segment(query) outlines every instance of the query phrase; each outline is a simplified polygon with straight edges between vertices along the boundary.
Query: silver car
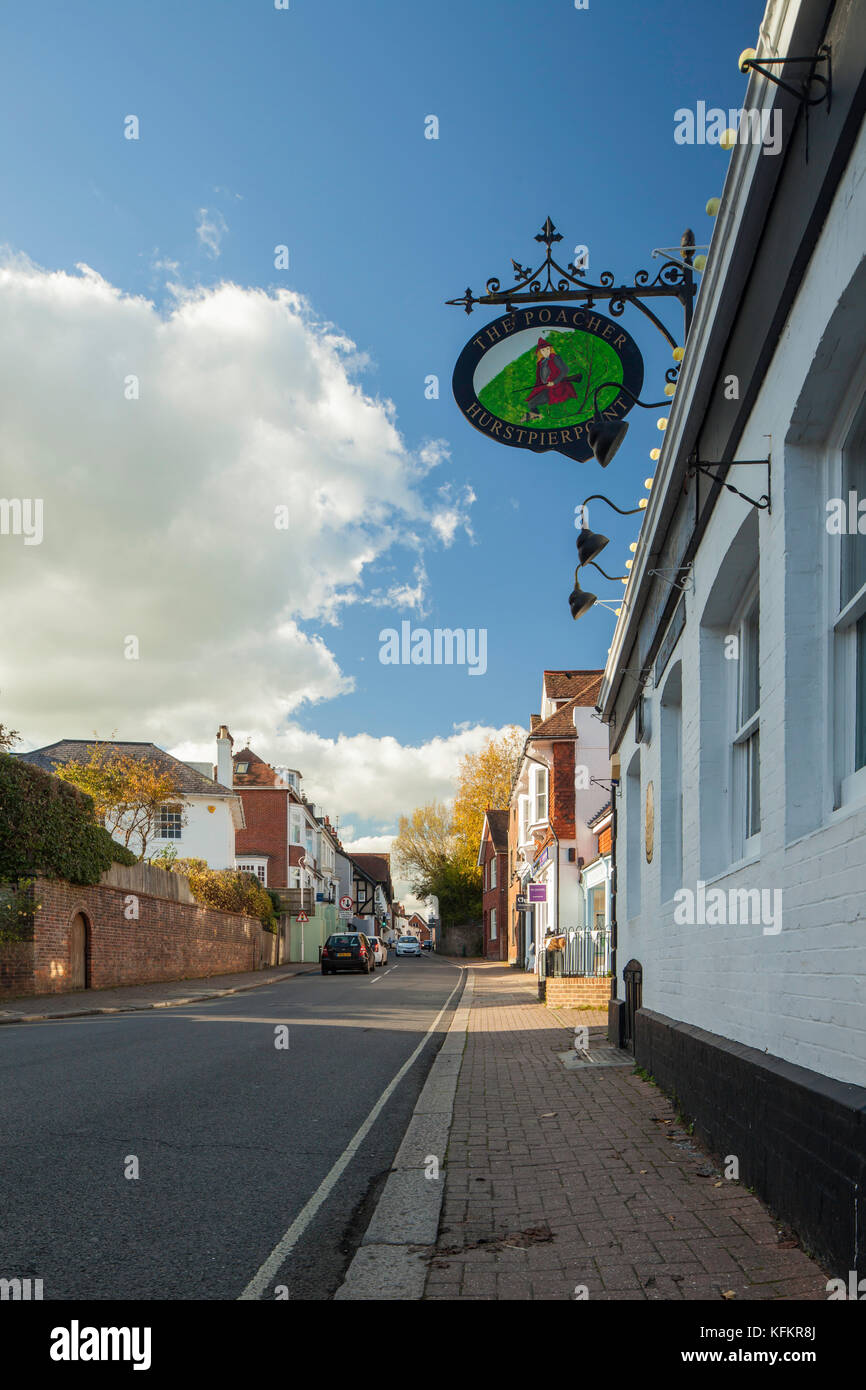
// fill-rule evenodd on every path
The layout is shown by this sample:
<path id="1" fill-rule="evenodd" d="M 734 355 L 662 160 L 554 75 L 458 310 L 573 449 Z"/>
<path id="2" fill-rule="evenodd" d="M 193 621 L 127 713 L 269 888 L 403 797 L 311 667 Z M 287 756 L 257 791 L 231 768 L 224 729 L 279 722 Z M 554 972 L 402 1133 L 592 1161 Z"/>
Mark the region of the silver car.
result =
<path id="1" fill-rule="evenodd" d="M 398 941 L 396 948 L 396 956 L 404 955 L 421 956 L 421 947 L 418 938 L 413 936 L 403 936 Z"/>

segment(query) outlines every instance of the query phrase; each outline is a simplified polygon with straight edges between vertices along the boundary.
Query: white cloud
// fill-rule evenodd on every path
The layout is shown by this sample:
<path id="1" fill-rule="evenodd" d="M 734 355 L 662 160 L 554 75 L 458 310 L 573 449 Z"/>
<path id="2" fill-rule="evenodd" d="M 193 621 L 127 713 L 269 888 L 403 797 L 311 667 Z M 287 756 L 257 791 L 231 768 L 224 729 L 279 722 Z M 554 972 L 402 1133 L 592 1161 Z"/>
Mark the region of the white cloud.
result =
<path id="1" fill-rule="evenodd" d="M 302 771 L 302 788 L 310 801 L 322 805 L 332 819 L 374 822 L 378 839 L 384 840 L 397 832 L 399 816 L 432 800 L 450 800 L 454 793 L 454 781 L 460 759 L 468 753 L 478 751 L 490 737 L 502 731 L 478 725 L 413 746 L 402 744 L 393 737 L 375 737 L 365 733 L 326 738 L 291 723 L 279 734 L 266 724 L 256 728 L 242 723 L 234 726 L 228 721 L 236 746 L 249 735 L 250 747 L 273 766 L 287 766 Z M 215 742 L 196 740 L 170 746 L 170 751 L 185 761 L 215 761 Z M 213 730 L 225 720 L 220 712 Z"/>
<path id="2" fill-rule="evenodd" d="M 28 548 L 4 537 L 3 641 L 0 650 L 2 721 L 23 731 L 27 746 L 94 733 L 203 747 L 221 721 L 258 725 L 262 755 L 301 766 L 331 810 L 387 807 L 387 820 L 412 801 L 413 788 L 444 787 L 454 753 L 448 740 L 415 750 L 388 739 L 319 740 L 296 731 L 275 736 L 300 706 L 333 698 L 353 689 L 323 637 L 310 635 L 300 624 L 337 622 L 347 606 L 367 600 L 421 605 L 426 581 L 421 552 L 436 539 L 435 512 L 420 491 L 425 471 L 398 431 L 393 404 L 367 395 L 348 365 L 358 358 L 353 343 L 314 316 L 304 299 L 284 289 L 273 294 L 229 284 L 193 291 L 174 285 L 172 307 L 162 315 L 148 298 L 124 294 L 86 265 L 76 273 L 47 272 L 17 254 L 0 262 L 0 468 L 4 495 L 44 499 L 44 541 Z M 369 595 L 367 574 L 386 557 L 394 575 Z M 125 638 L 138 638 L 139 660 L 124 659 Z M 288 507 L 289 530 L 275 528 L 275 508 Z M 127 399 L 135 377 L 139 399 Z"/>
<path id="3" fill-rule="evenodd" d="M 228 227 L 222 214 L 217 210 L 210 210 L 206 208 L 199 208 L 196 229 L 197 237 L 209 256 L 213 259 L 218 258 L 221 253 L 221 244 L 223 236 L 227 233 Z"/>
<path id="4" fill-rule="evenodd" d="M 465 486 L 456 493 L 450 484 L 444 484 L 439 490 L 440 504 L 433 516 L 431 524 L 445 547 L 452 545 L 459 527 L 463 529 L 471 540 L 473 536 L 470 521 L 470 509 L 477 497 L 471 487 Z"/>

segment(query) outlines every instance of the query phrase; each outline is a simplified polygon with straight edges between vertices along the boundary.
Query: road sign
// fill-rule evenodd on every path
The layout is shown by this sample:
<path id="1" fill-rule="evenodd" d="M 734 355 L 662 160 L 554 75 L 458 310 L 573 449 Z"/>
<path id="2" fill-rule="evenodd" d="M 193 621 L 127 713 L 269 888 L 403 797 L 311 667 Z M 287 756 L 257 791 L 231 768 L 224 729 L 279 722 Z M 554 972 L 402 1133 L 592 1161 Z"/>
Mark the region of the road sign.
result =
<path id="1" fill-rule="evenodd" d="M 351 896 L 345 895 L 340 898 L 339 906 L 342 910 L 351 912 L 353 906 L 353 900 Z"/>
<path id="2" fill-rule="evenodd" d="M 305 912 L 301 911 L 297 916 L 297 921 L 302 924 L 308 922 L 308 917 Z"/>

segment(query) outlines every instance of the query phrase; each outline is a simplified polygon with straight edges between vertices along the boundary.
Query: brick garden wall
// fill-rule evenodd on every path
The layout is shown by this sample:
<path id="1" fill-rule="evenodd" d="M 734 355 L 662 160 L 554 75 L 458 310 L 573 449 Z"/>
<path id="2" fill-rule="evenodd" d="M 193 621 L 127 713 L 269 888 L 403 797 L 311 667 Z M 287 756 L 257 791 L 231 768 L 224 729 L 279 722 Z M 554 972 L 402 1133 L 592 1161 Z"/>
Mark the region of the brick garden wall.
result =
<path id="1" fill-rule="evenodd" d="M 545 1003 L 550 1007 L 572 1008 L 589 1006 L 606 1011 L 611 992 L 611 979 L 607 977 L 551 977 L 546 980 Z"/>
<path id="2" fill-rule="evenodd" d="M 273 951 L 274 936 L 263 931 L 259 920 L 162 897 L 103 882 L 95 886 L 77 886 L 61 880 L 36 880 L 33 900 L 40 905 L 34 913 L 33 941 L 21 943 L 0 943 L 0 996 L 57 993 L 69 990 L 70 952 L 70 927 L 77 912 L 83 913 L 89 924 L 89 985 L 98 988 L 257 970 Z M 132 893 L 137 900 L 138 918 L 127 919 L 124 914 Z"/>

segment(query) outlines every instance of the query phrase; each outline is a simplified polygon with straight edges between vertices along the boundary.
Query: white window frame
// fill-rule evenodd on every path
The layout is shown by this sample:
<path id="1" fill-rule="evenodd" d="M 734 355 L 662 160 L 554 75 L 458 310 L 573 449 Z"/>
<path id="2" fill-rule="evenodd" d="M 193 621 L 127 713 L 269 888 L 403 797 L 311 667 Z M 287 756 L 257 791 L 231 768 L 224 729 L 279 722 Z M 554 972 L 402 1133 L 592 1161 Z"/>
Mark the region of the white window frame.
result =
<path id="1" fill-rule="evenodd" d="M 236 861 L 236 867 L 238 871 L 243 871 L 255 874 L 263 886 L 267 887 L 267 861 L 262 859 L 256 860 L 248 858 L 245 862 Z"/>
<path id="2" fill-rule="evenodd" d="M 644 792 L 642 759 L 638 748 L 629 762 L 625 779 L 625 848 L 626 852 L 625 901 L 627 920 L 634 920 L 641 915 L 643 896 L 643 862 Z"/>
<path id="3" fill-rule="evenodd" d="M 518 800 L 519 814 L 519 842 L 521 846 L 527 844 L 529 840 L 529 817 L 530 799 L 529 795 L 521 795 Z"/>
<path id="4" fill-rule="evenodd" d="M 497 935 L 496 908 L 490 910 L 489 938 L 492 942 L 497 939 Z"/>
<path id="5" fill-rule="evenodd" d="M 529 809 L 531 817 L 530 824 L 535 825 L 548 823 L 549 805 L 549 793 L 548 768 L 537 765 L 533 765 L 530 775 L 530 805 Z"/>
<path id="6" fill-rule="evenodd" d="M 183 831 L 183 807 L 181 803 L 172 802 L 161 805 L 159 809 L 155 838 L 175 842 L 182 839 Z M 170 817 L 172 830 L 176 829 L 176 833 L 165 834 L 165 827 L 169 822 Z"/>
<path id="7" fill-rule="evenodd" d="M 761 714 L 760 665 L 760 609 L 759 584 L 756 580 L 749 586 L 738 606 L 731 628 L 738 641 L 737 660 L 732 662 L 730 759 L 732 795 L 731 802 L 731 840 L 733 861 L 755 857 L 760 853 L 761 789 L 760 730 Z M 758 684 L 757 707 L 747 715 L 741 715 L 746 696 L 746 683 L 751 669 L 748 658 L 751 654 L 750 620 L 754 611 L 757 637 Z M 755 770 L 752 762 L 757 759 L 757 789 L 758 823 L 754 829 L 750 824 L 752 810 Z"/>
<path id="8" fill-rule="evenodd" d="M 489 862 L 489 888 L 492 890 L 496 889 L 497 884 L 496 857 L 495 852 Z"/>
<path id="9" fill-rule="evenodd" d="M 842 603 L 842 560 L 845 541 L 866 545 L 866 536 L 856 536 L 828 536 L 830 559 L 828 569 L 830 590 L 829 599 L 834 699 L 834 810 L 866 797 L 866 765 L 856 768 L 857 676 L 857 625 L 866 615 L 866 582 Z M 830 495 L 841 498 L 848 504 L 849 482 L 845 476 L 849 442 L 861 416 L 866 413 L 866 371 L 862 371 L 849 401 L 836 446 L 831 454 L 829 471 Z"/>

